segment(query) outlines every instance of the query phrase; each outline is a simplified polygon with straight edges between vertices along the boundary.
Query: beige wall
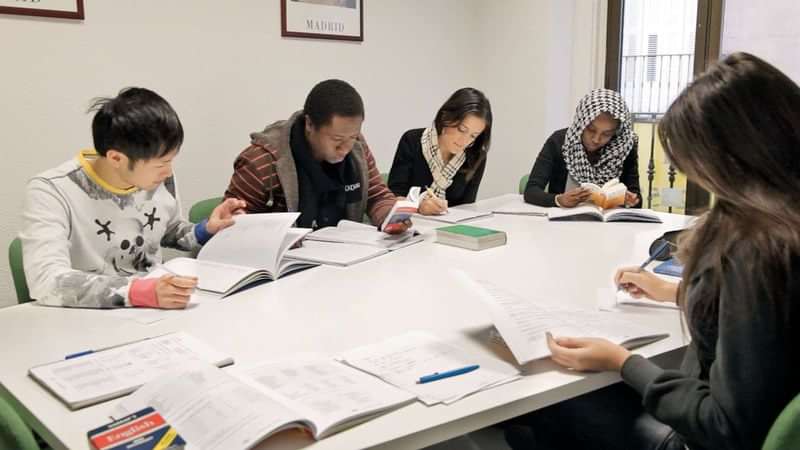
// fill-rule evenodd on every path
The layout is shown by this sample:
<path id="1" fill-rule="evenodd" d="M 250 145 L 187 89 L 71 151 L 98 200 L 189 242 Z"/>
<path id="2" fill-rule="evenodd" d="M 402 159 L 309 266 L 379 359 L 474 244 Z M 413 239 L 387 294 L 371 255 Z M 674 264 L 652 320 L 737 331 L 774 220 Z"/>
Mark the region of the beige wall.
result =
<path id="1" fill-rule="evenodd" d="M 494 104 L 495 138 L 480 198 L 512 191 L 520 174 L 528 170 L 551 129 L 565 126 L 577 96 L 595 83 L 596 31 L 593 24 L 603 0 L 505 0 L 501 2 L 474 0 L 367 0 L 365 10 L 365 42 L 357 43 L 281 38 L 279 1 L 235 0 L 224 2 L 204 0 L 84 0 L 87 18 L 83 22 L 0 15 L 2 69 L 0 123 L 4 174 L 0 191 L 0 245 L 4 250 L 18 230 L 26 178 L 70 158 L 78 149 L 91 146 L 90 117 L 85 112 L 91 97 L 115 94 L 121 87 L 136 85 L 154 89 L 172 103 L 184 123 L 186 139 L 176 168 L 185 209 L 199 199 L 220 195 L 227 184 L 233 158 L 248 143 L 248 133 L 298 110 L 313 83 L 332 76 L 350 81 L 364 97 L 367 118 L 363 129 L 382 171 L 388 171 L 399 135 L 408 128 L 427 126 L 436 109 L 453 90 L 468 85 L 484 90 Z M 0 306 L 16 302 L 5 256 L 0 259 Z"/>

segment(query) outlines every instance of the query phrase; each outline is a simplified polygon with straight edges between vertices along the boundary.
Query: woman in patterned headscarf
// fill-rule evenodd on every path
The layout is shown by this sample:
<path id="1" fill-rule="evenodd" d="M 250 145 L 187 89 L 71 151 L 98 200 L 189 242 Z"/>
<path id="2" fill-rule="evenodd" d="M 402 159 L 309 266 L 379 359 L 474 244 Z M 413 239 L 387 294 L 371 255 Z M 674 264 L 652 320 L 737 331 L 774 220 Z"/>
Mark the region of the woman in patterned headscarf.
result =
<path id="1" fill-rule="evenodd" d="M 420 206 L 421 214 L 437 214 L 443 212 L 447 207 L 474 202 L 484 171 L 491 138 L 492 114 L 489 101 L 481 91 L 467 87 L 458 90 L 442 105 L 430 127 L 409 130 L 401 137 L 388 179 L 388 186 L 397 196 L 406 196 L 413 186 L 429 187 L 433 197 L 426 196 Z"/>
<path id="2" fill-rule="evenodd" d="M 542 206 L 573 207 L 589 199 L 590 191 L 581 187 L 581 183 L 592 183 L 600 186 L 615 178 L 624 183 L 628 190 L 625 200 L 625 207 L 637 207 L 641 205 L 641 199 L 638 172 L 638 139 L 633 130 L 628 109 L 619 93 L 606 89 L 594 89 L 579 102 L 573 122 L 569 128 L 556 131 L 547 140 L 537 158 L 529 177 L 524 196 L 526 202 Z"/>

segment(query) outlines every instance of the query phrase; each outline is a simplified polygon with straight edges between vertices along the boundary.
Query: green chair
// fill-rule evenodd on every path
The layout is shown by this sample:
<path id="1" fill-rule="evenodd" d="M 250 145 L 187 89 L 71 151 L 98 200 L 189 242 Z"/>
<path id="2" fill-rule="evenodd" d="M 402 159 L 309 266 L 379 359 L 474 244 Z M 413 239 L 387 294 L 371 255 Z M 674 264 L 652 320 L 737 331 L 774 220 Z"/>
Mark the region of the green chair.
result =
<path id="1" fill-rule="evenodd" d="M 524 194 L 529 178 L 529 175 L 523 175 L 520 179 L 519 183 L 518 192 L 520 194 Z"/>
<path id="2" fill-rule="evenodd" d="M 41 450 L 30 428 L 24 422 L 17 412 L 13 408 L 4 398 L 0 397 L 0 449 L 31 450 Z"/>
<path id="3" fill-rule="evenodd" d="M 224 199 L 223 197 L 216 197 L 203 200 L 196 203 L 190 208 L 189 215 L 189 220 L 193 223 L 198 223 L 204 219 L 208 218 L 213 211 Z"/>
<path id="4" fill-rule="evenodd" d="M 17 296 L 18 303 L 24 303 L 32 301 L 30 296 L 24 271 L 22 249 L 20 238 L 15 238 L 11 243 L 8 250 L 9 264 Z"/>
<path id="5" fill-rule="evenodd" d="M 388 183 L 388 178 L 389 174 L 384 172 L 379 174 L 383 183 L 386 184 Z"/>
<path id="6" fill-rule="evenodd" d="M 769 431 L 762 449 L 763 450 L 796 449 L 800 448 L 800 395 L 798 395 L 786 406 L 773 424 Z"/>

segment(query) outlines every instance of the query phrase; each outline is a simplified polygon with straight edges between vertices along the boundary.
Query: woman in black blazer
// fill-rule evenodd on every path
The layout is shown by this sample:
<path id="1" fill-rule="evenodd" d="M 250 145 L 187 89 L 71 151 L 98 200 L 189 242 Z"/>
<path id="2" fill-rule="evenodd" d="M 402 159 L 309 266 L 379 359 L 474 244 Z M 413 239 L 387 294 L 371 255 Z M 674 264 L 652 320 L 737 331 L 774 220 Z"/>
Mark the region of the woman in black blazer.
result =
<path id="1" fill-rule="evenodd" d="M 619 179 L 627 188 L 625 207 L 641 207 L 641 200 L 638 170 L 638 138 L 633 131 L 628 109 L 619 93 L 605 89 L 596 89 L 587 94 L 578 105 L 573 123 L 569 128 L 556 131 L 547 140 L 538 156 L 530 174 L 524 195 L 525 202 L 541 206 L 573 207 L 589 199 L 590 191 L 580 187 L 580 183 L 589 182 L 601 186 L 611 179 Z"/>
<path id="2" fill-rule="evenodd" d="M 420 212 L 424 214 L 437 214 L 445 211 L 447 207 L 474 202 L 486 166 L 486 155 L 490 146 L 492 115 L 490 102 L 481 91 L 473 88 L 463 88 L 456 91 L 438 111 L 431 127 L 422 129 L 413 129 L 404 133 L 400 140 L 388 178 L 388 186 L 397 196 L 406 196 L 411 187 L 418 186 L 424 188 L 429 187 L 436 196 L 431 199 L 426 198 L 420 205 Z"/>

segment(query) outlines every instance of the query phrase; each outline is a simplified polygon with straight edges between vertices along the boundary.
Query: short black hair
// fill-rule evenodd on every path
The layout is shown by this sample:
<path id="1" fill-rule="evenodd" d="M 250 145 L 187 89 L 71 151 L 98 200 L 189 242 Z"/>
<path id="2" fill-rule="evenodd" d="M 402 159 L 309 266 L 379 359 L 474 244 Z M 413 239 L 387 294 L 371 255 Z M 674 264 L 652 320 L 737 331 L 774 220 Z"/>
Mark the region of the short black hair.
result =
<path id="1" fill-rule="evenodd" d="M 167 101 L 153 91 L 144 88 L 130 87 L 121 90 L 117 96 L 112 98 L 97 98 L 92 101 L 89 112 L 96 111 L 92 123 L 92 130 L 94 146 L 99 155 L 104 156 L 109 149 L 118 150 L 129 158 L 131 167 L 136 161 L 158 158 L 180 147 L 183 141 L 183 129 L 177 114 Z"/>
<path id="2" fill-rule="evenodd" d="M 359 117 L 364 118 L 364 108 L 362 98 L 354 88 L 344 80 L 330 79 L 321 82 L 314 86 L 306 98 L 303 110 L 314 129 L 330 124 L 334 115 L 344 117 Z"/>

